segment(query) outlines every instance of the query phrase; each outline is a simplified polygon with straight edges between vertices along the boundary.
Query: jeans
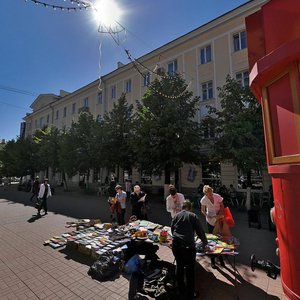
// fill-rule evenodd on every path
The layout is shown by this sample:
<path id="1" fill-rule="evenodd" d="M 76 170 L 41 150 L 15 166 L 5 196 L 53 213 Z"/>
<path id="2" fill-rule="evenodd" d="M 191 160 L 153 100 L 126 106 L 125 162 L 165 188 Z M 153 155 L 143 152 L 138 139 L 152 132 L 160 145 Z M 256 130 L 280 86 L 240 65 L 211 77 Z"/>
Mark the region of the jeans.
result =
<path id="1" fill-rule="evenodd" d="M 39 210 L 38 208 L 38 213 L 39 215 L 42 208 L 46 214 L 47 212 L 47 197 L 46 197 L 44 199 L 43 197 Z"/>
<path id="2" fill-rule="evenodd" d="M 195 293 L 194 292 L 195 286 L 195 274 L 194 272 L 196 255 L 196 251 L 194 247 L 187 247 L 174 241 L 173 244 L 172 249 L 176 262 L 176 278 L 179 290 L 182 294 L 186 291 L 191 294 Z M 184 274 L 186 277 L 186 287 L 184 281 Z"/>

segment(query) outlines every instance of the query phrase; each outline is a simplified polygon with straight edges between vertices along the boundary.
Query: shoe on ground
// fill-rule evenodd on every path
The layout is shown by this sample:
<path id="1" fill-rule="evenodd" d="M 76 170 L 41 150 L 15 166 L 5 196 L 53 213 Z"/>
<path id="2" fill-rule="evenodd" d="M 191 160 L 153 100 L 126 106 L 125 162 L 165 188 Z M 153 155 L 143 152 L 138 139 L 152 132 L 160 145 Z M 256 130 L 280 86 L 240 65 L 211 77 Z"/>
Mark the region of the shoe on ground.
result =
<path id="1" fill-rule="evenodd" d="M 216 269 L 217 268 L 215 262 L 211 262 L 211 265 L 212 269 Z"/>
<path id="2" fill-rule="evenodd" d="M 222 259 L 220 262 L 220 265 L 223 267 L 225 267 L 225 263 Z"/>
<path id="3" fill-rule="evenodd" d="M 45 212 L 44 215 L 47 215 L 49 213 Z"/>

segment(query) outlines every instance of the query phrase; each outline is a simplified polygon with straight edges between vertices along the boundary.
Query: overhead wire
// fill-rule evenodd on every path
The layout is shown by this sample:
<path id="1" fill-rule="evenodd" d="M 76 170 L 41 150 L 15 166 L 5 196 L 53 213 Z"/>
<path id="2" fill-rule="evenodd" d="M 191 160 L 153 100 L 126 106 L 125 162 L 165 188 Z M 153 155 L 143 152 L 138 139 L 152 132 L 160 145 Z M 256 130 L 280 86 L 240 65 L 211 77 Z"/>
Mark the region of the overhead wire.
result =
<path id="1" fill-rule="evenodd" d="M 0 89 L 3 90 L 17 93 L 25 95 L 34 96 L 38 96 L 38 94 L 33 92 L 28 91 L 16 88 L 2 85 L 0 83 Z"/>

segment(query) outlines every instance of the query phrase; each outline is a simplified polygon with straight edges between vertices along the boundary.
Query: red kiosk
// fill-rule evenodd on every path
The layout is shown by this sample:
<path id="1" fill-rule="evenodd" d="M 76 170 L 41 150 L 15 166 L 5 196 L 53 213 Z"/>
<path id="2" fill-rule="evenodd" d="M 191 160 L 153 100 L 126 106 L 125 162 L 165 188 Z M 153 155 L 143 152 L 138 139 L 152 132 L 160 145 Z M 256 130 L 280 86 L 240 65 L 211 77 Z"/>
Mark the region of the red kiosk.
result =
<path id="1" fill-rule="evenodd" d="M 274 200 L 274 207 L 273 216 L 277 231 L 282 285 L 285 293 L 291 299 L 300 299 L 300 160 L 300 0 L 270 0 L 257 12 L 246 18 L 246 24 L 248 40 L 248 52 L 249 66 L 251 71 L 250 78 L 250 85 L 253 92 L 261 104 L 263 113 L 268 170 L 272 177 Z"/>

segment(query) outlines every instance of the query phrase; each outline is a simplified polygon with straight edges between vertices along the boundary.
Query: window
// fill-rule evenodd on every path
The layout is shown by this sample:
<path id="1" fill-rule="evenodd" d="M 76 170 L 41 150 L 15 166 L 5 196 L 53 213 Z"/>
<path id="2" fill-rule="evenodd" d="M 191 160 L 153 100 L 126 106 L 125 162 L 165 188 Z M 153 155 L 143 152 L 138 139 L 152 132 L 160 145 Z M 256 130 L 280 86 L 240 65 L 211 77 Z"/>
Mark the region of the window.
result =
<path id="1" fill-rule="evenodd" d="M 202 85 L 202 98 L 203 102 L 205 100 L 212 99 L 213 97 L 213 85 L 212 81 L 204 83 Z"/>
<path id="2" fill-rule="evenodd" d="M 169 75 L 173 75 L 177 73 L 177 60 L 175 60 L 169 63 L 168 64 L 168 73 Z"/>
<path id="3" fill-rule="evenodd" d="M 73 103 L 72 106 L 72 114 L 75 114 L 76 112 L 76 103 Z"/>
<path id="4" fill-rule="evenodd" d="M 248 87 L 249 85 L 249 72 L 247 71 L 241 71 L 243 72 L 236 73 L 236 79 L 240 84 L 240 85 L 244 87 Z"/>
<path id="5" fill-rule="evenodd" d="M 64 107 L 63 113 L 63 117 L 66 117 L 67 113 L 67 107 Z"/>
<path id="6" fill-rule="evenodd" d="M 144 87 L 149 85 L 151 81 L 150 72 L 146 72 L 148 73 L 144 73 L 143 76 L 143 85 Z"/>
<path id="7" fill-rule="evenodd" d="M 125 91 L 126 93 L 130 93 L 132 89 L 132 84 L 131 79 L 130 79 L 126 81 L 125 84 Z"/>
<path id="8" fill-rule="evenodd" d="M 59 110 L 57 110 L 56 113 L 56 119 L 60 118 L 59 117 Z"/>
<path id="9" fill-rule="evenodd" d="M 207 105 L 203 106 L 201 106 L 200 109 L 200 117 L 203 118 L 207 116 L 208 114 L 209 109 Z"/>
<path id="10" fill-rule="evenodd" d="M 103 93 L 102 92 L 98 92 L 97 99 L 97 104 L 102 104 L 103 98 Z"/>
<path id="11" fill-rule="evenodd" d="M 111 87 L 111 98 L 114 99 L 116 98 L 116 86 L 115 85 Z"/>
<path id="12" fill-rule="evenodd" d="M 96 122 L 101 122 L 102 118 L 101 114 L 98 114 L 96 118 Z"/>
<path id="13" fill-rule="evenodd" d="M 39 127 L 41 128 L 45 125 L 44 118 L 45 117 L 41 117 L 39 121 Z"/>
<path id="14" fill-rule="evenodd" d="M 35 128 L 39 127 L 38 126 L 38 120 L 35 120 Z"/>
<path id="15" fill-rule="evenodd" d="M 49 124 L 50 118 L 49 114 L 48 113 L 46 121 L 47 119 L 46 123 L 47 121 L 47 124 Z"/>
<path id="16" fill-rule="evenodd" d="M 246 48 L 247 47 L 246 32 L 247 31 L 243 31 L 233 35 L 234 52 L 235 51 L 236 52 Z"/>
<path id="17" fill-rule="evenodd" d="M 89 100 L 87 96 L 85 99 L 84 97 L 83 103 L 83 107 L 89 107 Z"/>
<path id="18" fill-rule="evenodd" d="M 207 45 L 209 46 L 203 47 L 200 51 L 200 62 L 201 64 L 205 64 L 209 62 L 211 62 L 212 59 L 211 54 L 211 45 Z"/>

